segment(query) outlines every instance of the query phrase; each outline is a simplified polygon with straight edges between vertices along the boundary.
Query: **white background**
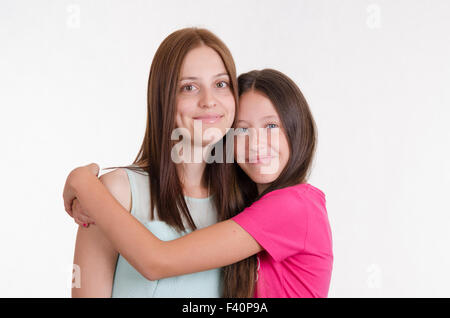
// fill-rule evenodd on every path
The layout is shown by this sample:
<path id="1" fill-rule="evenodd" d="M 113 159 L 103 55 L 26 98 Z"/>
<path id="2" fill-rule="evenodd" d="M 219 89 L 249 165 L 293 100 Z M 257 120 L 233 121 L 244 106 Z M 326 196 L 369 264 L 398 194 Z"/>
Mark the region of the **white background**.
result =
<path id="1" fill-rule="evenodd" d="M 447 127 L 450 117 L 450 40 L 450 1 L 332 1 L 249 1 L 142 1 L 23 1 L 1 0 L 0 5 L 0 161 L 1 168 L 0 297 L 70 297 L 71 271 L 77 226 L 63 209 L 62 191 L 66 175 L 76 166 L 97 162 L 102 167 L 131 164 L 137 153 L 145 131 L 147 78 L 153 55 L 163 39 L 177 29 L 188 26 L 206 27 L 218 35 L 229 47 L 235 59 L 238 73 L 269 67 L 280 70 L 295 80 L 308 100 L 319 128 L 319 147 L 310 183 L 326 192 L 329 217 L 332 228 L 335 259 L 329 297 L 449 297 L 450 239 L 450 207 L 447 199 L 450 188 L 450 131 Z"/>

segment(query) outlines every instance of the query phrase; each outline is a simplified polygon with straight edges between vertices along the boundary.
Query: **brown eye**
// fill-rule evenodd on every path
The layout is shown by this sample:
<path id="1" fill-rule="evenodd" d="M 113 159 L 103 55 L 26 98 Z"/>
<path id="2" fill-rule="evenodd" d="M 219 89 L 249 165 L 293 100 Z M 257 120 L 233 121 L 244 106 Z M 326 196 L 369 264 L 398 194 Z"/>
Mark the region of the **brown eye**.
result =
<path id="1" fill-rule="evenodd" d="M 228 83 L 225 81 L 221 81 L 219 82 L 215 85 L 219 88 L 224 88 L 228 87 Z"/>
<path id="2" fill-rule="evenodd" d="M 191 84 L 187 85 L 186 85 L 181 88 L 182 91 L 185 91 L 190 92 L 194 90 L 195 89 L 194 85 L 189 85 Z"/>

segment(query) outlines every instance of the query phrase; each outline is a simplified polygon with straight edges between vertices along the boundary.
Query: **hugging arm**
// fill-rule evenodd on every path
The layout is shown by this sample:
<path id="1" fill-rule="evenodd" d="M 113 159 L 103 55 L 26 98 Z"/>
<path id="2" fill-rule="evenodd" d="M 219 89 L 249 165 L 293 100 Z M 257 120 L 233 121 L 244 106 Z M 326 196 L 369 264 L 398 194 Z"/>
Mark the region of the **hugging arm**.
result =
<path id="1" fill-rule="evenodd" d="M 95 175 L 84 169 L 77 168 L 69 176 L 66 182 L 66 187 L 72 191 L 73 195 L 65 195 L 65 205 L 70 204 L 72 196 L 77 198 L 87 213 L 101 230 L 115 249 L 138 271 L 149 280 L 154 280 L 217 268 L 235 263 L 259 252 L 263 249 L 258 242 L 238 224 L 232 220 L 223 221 L 203 229 L 197 230 L 182 237 L 171 241 L 161 241 L 155 236 L 141 223 L 128 212 L 104 186 Z"/>

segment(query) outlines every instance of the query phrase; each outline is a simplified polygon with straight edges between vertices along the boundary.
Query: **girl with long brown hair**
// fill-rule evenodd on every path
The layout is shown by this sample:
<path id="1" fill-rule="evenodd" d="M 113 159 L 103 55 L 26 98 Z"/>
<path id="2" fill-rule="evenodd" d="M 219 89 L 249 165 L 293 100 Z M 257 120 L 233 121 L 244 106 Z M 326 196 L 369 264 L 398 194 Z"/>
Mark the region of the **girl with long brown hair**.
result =
<path id="1" fill-rule="evenodd" d="M 171 160 L 171 150 L 174 144 L 171 135 L 175 128 L 182 128 L 188 131 L 187 138 L 193 153 L 208 151 L 208 145 L 195 143 L 195 138 L 189 139 L 189 135 L 195 137 L 195 122 L 202 122 L 202 129 L 215 128 L 219 133 L 209 143 L 217 142 L 233 124 L 238 94 L 235 65 L 230 51 L 220 39 L 207 29 L 185 28 L 172 33 L 162 42 L 154 56 L 149 74 L 147 103 L 148 107 L 147 127 L 140 151 L 132 165 L 114 170 L 99 177 L 102 183 L 134 220 L 159 237 L 168 240 L 177 238 L 193 230 L 228 219 L 245 207 L 237 187 L 233 165 L 201 162 L 184 162 L 177 164 Z M 79 288 L 72 288 L 72 297 L 220 297 L 224 289 L 230 292 L 229 296 L 236 296 L 236 290 L 222 283 L 222 274 L 227 272 L 240 273 L 239 281 L 245 282 L 253 279 L 252 268 L 256 268 L 256 261 L 254 257 L 223 269 L 218 269 L 156 281 L 148 281 L 139 272 L 138 260 L 129 258 L 138 248 L 142 253 L 146 247 L 138 246 L 124 250 L 118 249 L 104 234 L 100 226 L 83 227 L 79 226 L 75 248 L 74 262 L 81 271 Z M 89 220 L 80 216 L 75 220 L 79 225 L 88 224 Z"/>
<path id="2" fill-rule="evenodd" d="M 242 267 L 232 268 L 224 274 L 225 291 L 224 296 L 287 297 L 327 297 L 331 276 L 333 259 L 331 231 L 328 220 L 324 193 L 307 182 L 316 145 L 316 127 L 307 103 L 299 89 L 292 80 L 278 71 L 266 69 L 243 74 L 239 78 L 239 105 L 235 122 L 236 133 L 235 156 L 242 159 L 236 168 L 237 178 L 243 201 L 247 206 L 243 211 L 230 219 L 192 232 L 177 239 L 166 241 L 158 239 L 124 210 L 97 179 L 98 168 L 95 164 L 74 169 L 67 179 L 64 194 L 65 210 L 70 213 L 74 210 L 82 211 L 93 220 L 117 250 L 127 252 L 125 256 L 140 273 L 150 281 L 173 276 L 210 270 L 241 262 L 257 255 L 257 269 L 249 268 L 251 278 L 240 282 L 239 278 L 246 269 Z M 244 151 L 238 147 L 239 140 L 244 141 Z M 255 129 L 264 132 L 255 138 Z"/>

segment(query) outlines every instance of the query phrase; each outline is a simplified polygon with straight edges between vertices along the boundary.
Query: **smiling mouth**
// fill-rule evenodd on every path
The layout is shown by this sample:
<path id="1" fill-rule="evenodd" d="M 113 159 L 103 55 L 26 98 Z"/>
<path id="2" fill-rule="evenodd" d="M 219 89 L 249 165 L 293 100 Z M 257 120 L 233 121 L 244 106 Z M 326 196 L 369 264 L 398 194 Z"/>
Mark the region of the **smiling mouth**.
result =
<path id="1" fill-rule="evenodd" d="M 265 157 L 261 157 L 253 158 L 249 159 L 249 164 L 267 164 L 271 162 L 276 156 L 263 156 Z"/>
<path id="2" fill-rule="evenodd" d="M 200 120 L 203 122 L 201 123 L 211 124 L 215 123 L 222 119 L 223 117 L 223 115 L 205 115 L 201 116 L 193 117 L 194 120 Z"/>

